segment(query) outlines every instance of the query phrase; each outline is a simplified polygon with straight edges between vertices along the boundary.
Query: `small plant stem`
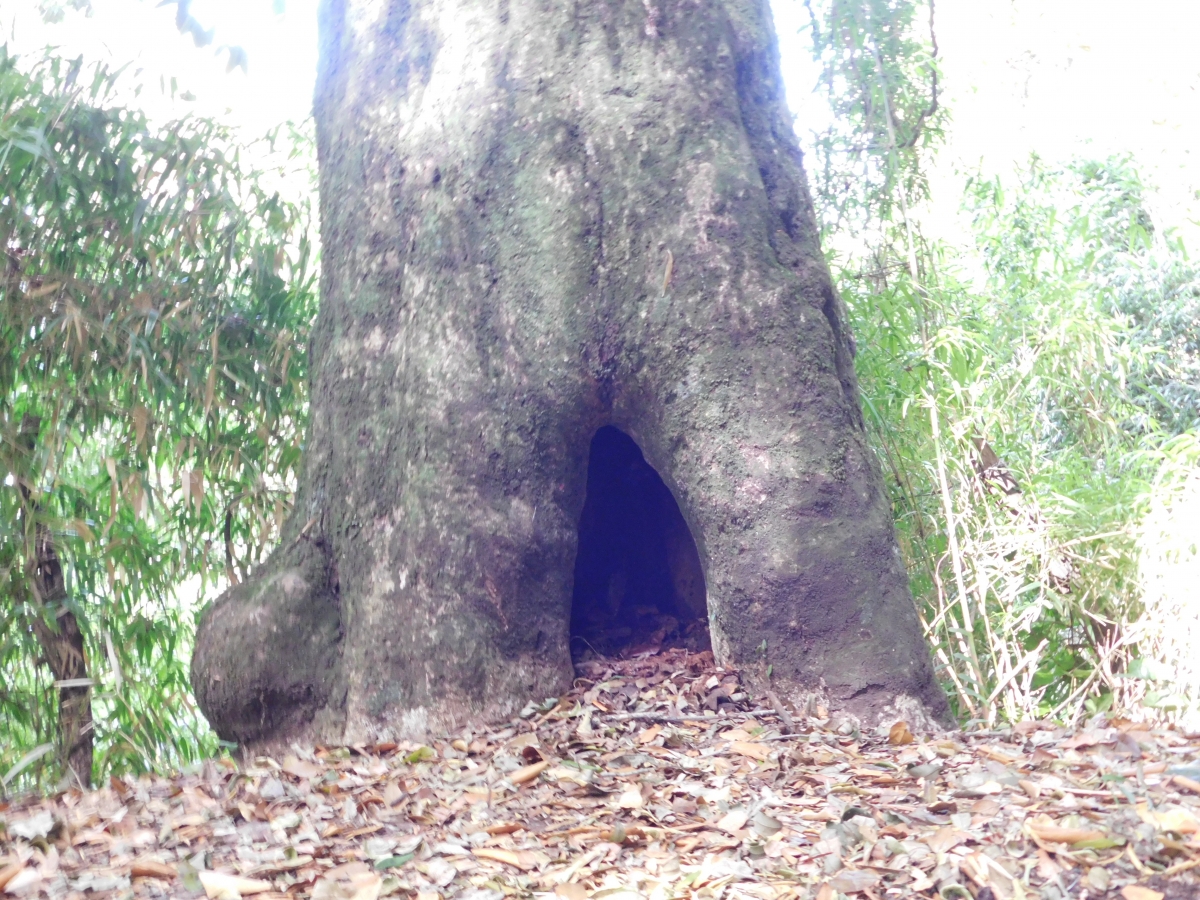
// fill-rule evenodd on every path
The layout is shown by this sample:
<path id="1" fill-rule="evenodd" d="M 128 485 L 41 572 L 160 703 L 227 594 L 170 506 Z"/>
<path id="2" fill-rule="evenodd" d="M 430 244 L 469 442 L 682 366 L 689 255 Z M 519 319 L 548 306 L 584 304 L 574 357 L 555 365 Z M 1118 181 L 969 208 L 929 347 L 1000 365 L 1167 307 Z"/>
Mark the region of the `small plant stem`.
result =
<path id="1" fill-rule="evenodd" d="M 973 623 L 963 569 L 961 550 L 958 541 L 956 521 L 948 482 L 936 400 L 927 394 L 926 399 L 930 414 L 931 429 L 935 445 L 937 478 L 945 517 L 948 542 L 958 595 L 958 601 L 963 621 L 964 636 L 959 635 L 960 647 L 970 662 L 977 695 L 983 696 L 983 681 L 981 669 L 974 644 Z M 974 714 L 974 705 L 969 703 Z"/>
<path id="2" fill-rule="evenodd" d="M 989 708 L 996 699 L 1025 668 L 1031 665 L 1036 669 L 1036 662 L 1042 651 L 1048 643 L 1048 639 L 1043 639 L 1036 647 L 1026 653 L 1019 661 L 997 684 L 993 689 L 987 700 Z"/>
<path id="3" fill-rule="evenodd" d="M 922 623 L 925 627 L 925 633 L 930 639 L 937 659 L 953 683 L 958 694 L 971 712 L 972 716 L 976 714 L 976 709 L 967 691 L 947 654 L 941 642 L 937 641 L 932 633 L 930 626 L 926 625 L 922 615 Z"/>

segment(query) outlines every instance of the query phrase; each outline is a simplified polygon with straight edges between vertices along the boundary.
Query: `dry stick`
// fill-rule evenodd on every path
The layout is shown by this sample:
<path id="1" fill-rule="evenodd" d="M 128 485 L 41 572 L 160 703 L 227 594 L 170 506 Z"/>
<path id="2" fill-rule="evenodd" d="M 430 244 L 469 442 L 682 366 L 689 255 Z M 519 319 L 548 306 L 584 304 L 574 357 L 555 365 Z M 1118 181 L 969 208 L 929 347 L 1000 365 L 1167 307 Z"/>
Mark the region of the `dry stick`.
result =
<path id="1" fill-rule="evenodd" d="M 980 607 L 979 614 L 983 623 L 993 671 L 1006 684 L 1010 682 L 1012 673 L 1003 671 L 1010 665 L 1010 658 L 1007 649 L 1002 642 L 998 641 L 987 613 L 986 603 L 989 587 L 988 583 L 981 584 L 981 567 L 976 566 L 974 570 L 976 589 Z M 1000 695 L 1001 690 L 996 688 L 985 702 L 985 714 L 988 726 L 994 724 L 995 711 L 993 700 Z M 989 528 L 994 532 L 995 524 L 990 507 L 985 504 L 984 508 Z M 986 567 L 982 570 L 986 573 Z"/>
<path id="2" fill-rule="evenodd" d="M 716 822 L 703 821 L 679 826 L 653 825 L 647 826 L 636 825 L 631 827 L 641 832 L 652 830 L 659 831 L 670 834 L 687 834 L 702 830 L 719 830 Z M 610 833 L 614 830 L 614 825 L 584 825 L 551 832 L 543 832 L 536 834 L 539 840 L 553 837 L 576 836 L 581 834 Z M 627 825 L 626 832 L 632 830 Z"/>
<path id="3" fill-rule="evenodd" d="M 1088 677 L 1070 696 L 1051 711 L 1045 718 L 1052 719 L 1065 709 L 1099 677 L 1103 668 L 1108 664 L 1112 657 L 1120 649 L 1120 645 L 1115 645 L 1098 660 L 1096 666 Z"/>
<path id="4" fill-rule="evenodd" d="M 1036 655 L 1040 654 L 1047 644 L 1049 639 L 1043 639 L 1037 646 L 1029 651 L 1018 663 L 996 686 L 987 700 L 989 708 L 993 702 L 1007 687 L 1025 667 L 1036 660 Z"/>
<path id="5" fill-rule="evenodd" d="M 591 824 L 595 817 L 588 817 L 588 824 L 573 826 L 563 829 L 538 833 L 538 838 L 543 839 L 555 837 L 573 836 L 578 834 L 591 833 L 606 830 L 603 826 Z"/>
<path id="6" fill-rule="evenodd" d="M 605 853 L 608 849 L 602 845 L 599 845 L 581 856 L 569 866 L 563 870 L 546 872 L 542 874 L 541 883 L 546 886 L 565 883 L 586 866 Z"/>
<path id="7" fill-rule="evenodd" d="M 669 724 L 685 724 L 693 722 L 715 724 L 740 722 L 747 718 L 759 718 L 765 715 L 769 715 L 776 711 L 762 709 L 743 714 L 731 714 L 707 716 L 671 716 L 654 713 L 620 713 L 608 714 L 607 718 L 621 721 L 626 720 L 638 720 L 653 721 Z M 803 739 L 805 735 L 795 730 L 794 722 L 789 715 L 784 725 L 788 733 L 777 735 L 759 736 L 754 738 L 754 742 L 768 742 Z M 602 713 L 600 719 L 606 718 Z"/>
<path id="8" fill-rule="evenodd" d="M 966 690 L 946 653 L 944 648 L 935 644 L 934 649 L 935 655 L 954 684 L 960 696 L 966 696 Z M 919 613 L 925 636 L 932 637 L 936 622 L 932 625 L 926 623 L 924 615 Z M 942 590 L 940 579 L 936 579 L 940 596 Z"/>
<path id="9" fill-rule="evenodd" d="M 612 714 L 600 714 L 597 718 L 614 722 L 627 721 L 651 721 L 666 724 L 685 724 L 694 722 L 713 723 L 718 723 L 724 720 L 728 721 L 729 717 L 724 716 L 720 717 L 715 715 L 707 717 L 700 715 L 691 716 L 687 715 L 682 716 L 653 713 L 614 713 Z"/>
<path id="10" fill-rule="evenodd" d="M 661 722 L 669 724 L 681 724 L 689 722 L 704 722 L 712 724 L 738 719 L 754 718 L 774 714 L 774 710 L 757 709 L 744 713 L 740 712 L 715 714 L 706 716 L 701 714 L 691 715 L 686 714 L 678 715 L 669 715 L 664 713 L 650 712 L 616 713 L 600 713 L 599 718 L 615 721 L 623 721 L 644 720 Z"/>
<path id="11" fill-rule="evenodd" d="M 1164 870 L 1161 874 L 1164 877 L 1169 877 L 1178 873 L 1200 866 L 1200 856 L 1183 862 L 1178 863 Z"/>
<path id="12" fill-rule="evenodd" d="M 806 739 L 807 735 L 800 732 L 790 733 L 775 735 L 758 736 L 753 739 L 752 743 L 783 741 L 794 741 Z"/>
<path id="13" fill-rule="evenodd" d="M 1045 718 L 1052 719 L 1069 706 L 1080 695 L 1090 687 L 1092 683 L 1099 675 L 1099 667 L 1093 671 L 1073 693 L 1065 700 L 1052 710 Z"/>
<path id="14" fill-rule="evenodd" d="M 776 714 L 783 724 L 783 729 L 785 735 L 794 732 L 795 728 L 794 722 L 789 712 L 774 691 L 768 690 L 766 694 L 767 698 L 770 702 Z"/>
<path id="15" fill-rule="evenodd" d="M 969 636 L 973 631 L 973 625 L 966 588 L 961 555 L 957 534 L 957 527 L 946 472 L 936 400 L 927 394 L 931 425 L 934 437 L 937 475 L 943 507 L 947 522 L 947 534 L 952 564 L 959 595 L 959 603 L 963 618 L 963 632 Z M 960 634 L 959 639 L 960 646 L 972 665 L 976 692 L 981 695 L 983 686 L 982 674 L 973 641 Z M 971 711 L 973 717 L 977 717 L 978 711 L 969 696 L 963 695 L 964 699 Z"/>

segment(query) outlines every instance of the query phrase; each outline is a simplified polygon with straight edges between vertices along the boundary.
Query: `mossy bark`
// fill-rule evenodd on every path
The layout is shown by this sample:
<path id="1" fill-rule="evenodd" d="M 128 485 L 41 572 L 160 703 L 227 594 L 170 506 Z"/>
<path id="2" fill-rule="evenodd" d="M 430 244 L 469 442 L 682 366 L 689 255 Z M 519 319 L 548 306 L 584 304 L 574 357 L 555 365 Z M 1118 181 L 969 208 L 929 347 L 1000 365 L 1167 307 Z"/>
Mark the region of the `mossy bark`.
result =
<path id="1" fill-rule="evenodd" d="M 757 0 L 324 0 L 317 106 L 324 292 L 313 343 L 312 419 L 298 507 L 286 544 L 256 577 L 205 612 L 192 674 L 202 706 L 221 735 L 255 743 L 296 737 L 362 741 L 499 716 L 568 686 L 571 582 L 591 438 L 606 423 L 631 435 L 677 499 L 702 560 L 715 650 L 720 660 L 772 675 L 778 693 L 822 692 L 832 704 L 869 718 L 945 713 L 899 557 L 879 473 L 865 440 L 844 310 L 832 289 L 782 88 L 768 3 Z M 299 546 L 311 554 L 307 593 L 282 587 Z M 287 672 L 296 639 L 284 635 L 319 635 Z"/>

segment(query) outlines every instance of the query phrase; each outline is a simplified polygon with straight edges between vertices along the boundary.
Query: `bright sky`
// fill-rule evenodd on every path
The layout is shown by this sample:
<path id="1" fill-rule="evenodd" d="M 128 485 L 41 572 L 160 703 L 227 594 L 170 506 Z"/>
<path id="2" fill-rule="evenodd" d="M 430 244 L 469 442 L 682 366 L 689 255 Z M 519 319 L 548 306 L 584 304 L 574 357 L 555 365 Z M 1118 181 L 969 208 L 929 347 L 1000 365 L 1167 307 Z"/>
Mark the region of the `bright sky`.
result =
<path id="1" fill-rule="evenodd" d="M 952 110 L 951 143 L 938 162 L 939 183 L 957 198 L 962 179 L 953 177 L 953 168 L 982 168 L 989 173 L 1009 171 L 1034 150 L 1048 160 L 1063 160 L 1077 154 L 1101 159 L 1115 153 L 1132 152 L 1147 179 L 1159 187 L 1155 211 L 1168 224 L 1187 227 L 1189 242 L 1196 249 L 1200 211 L 1200 57 L 1195 50 L 1195 36 L 1200 33 L 1200 3 L 1188 0 L 1024 0 L 938 0 L 937 34 L 944 57 L 948 106 Z"/>
<path id="2" fill-rule="evenodd" d="M 33 53 L 50 44 L 68 55 L 141 69 L 147 88 L 136 101 L 155 117 L 169 118 L 189 111 L 212 117 L 247 130 L 247 137 L 256 137 L 285 120 L 301 120 L 310 114 L 317 53 L 316 20 L 317 0 L 286 0 L 278 14 L 276 0 L 194 0 L 190 11 L 203 27 L 215 31 L 212 45 L 198 49 L 190 35 L 181 34 L 175 25 L 175 5 L 160 7 L 157 0 L 92 0 L 93 16 L 68 10 L 62 24 L 45 25 L 37 11 L 39 0 L 0 0 L 0 40 L 7 39 L 17 54 Z M 248 54 L 247 70 L 226 71 L 227 56 L 219 48 L 230 45 L 241 46 Z M 195 94 L 195 101 L 171 101 L 159 91 L 160 79 L 176 78 L 179 91 Z"/>
<path id="3" fill-rule="evenodd" d="M 934 174 L 936 198 L 944 213 L 956 207 L 964 170 L 1007 173 L 1033 150 L 1052 162 L 1080 153 L 1098 157 L 1132 151 L 1150 179 L 1161 188 L 1157 205 L 1161 218 L 1177 226 L 1200 216 L 1200 174 L 1191 149 L 1200 146 L 1200 59 L 1191 46 L 1200 29 L 1200 3 L 1185 0 L 1033 0 L 938 0 L 936 24 L 944 74 L 944 100 L 952 111 L 951 142 L 938 159 Z M 205 28 L 215 29 L 214 45 L 199 49 L 174 26 L 174 7 L 158 8 L 155 0 L 93 0 L 94 16 L 68 12 L 63 24 L 45 25 L 36 12 L 37 0 L 0 0 L 0 30 L 17 52 L 31 52 L 50 43 L 69 53 L 141 68 L 149 85 L 174 76 L 181 91 L 191 91 L 196 101 L 172 103 L 155 88 L 139 99 L 152 115 L 167 116 L 189 110 L 218 117 L 256 136 L 284 119 L 305 117 L 310 107 L 316 57 L 316 0 L 193 0 L 192 13 Z M 806 15 L 801 0 L 773 0 L 790 96 L 801 136 L 827 112 L 810 94 L 815 74 L 809 55 Z M 240 45 L 248 52 L 249 72 L 226 72 L 221 45 Z"/>

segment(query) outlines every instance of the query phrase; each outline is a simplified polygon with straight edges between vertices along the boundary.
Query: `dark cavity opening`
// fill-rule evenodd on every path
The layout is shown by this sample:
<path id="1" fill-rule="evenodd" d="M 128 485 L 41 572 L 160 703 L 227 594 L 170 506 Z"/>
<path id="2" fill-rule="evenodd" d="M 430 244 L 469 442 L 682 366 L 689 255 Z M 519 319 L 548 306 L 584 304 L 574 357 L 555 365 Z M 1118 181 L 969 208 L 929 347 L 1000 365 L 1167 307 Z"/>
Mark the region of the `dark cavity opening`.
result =
<path id="1" fill-rule="evenodd" d="M 706 589 L 697 547 L 675 499 L 657 472 L 648 464 L 635 441 L 617 428 L 607 425 L 598 430 L 590 445 L 586 498 L 578 528 L 578 550 L 575 565 L 571 628 L 572 656 L 579 662 L 595 656 L 630 656 L 676 646 L 697 650 L 708 648 Z"/>

